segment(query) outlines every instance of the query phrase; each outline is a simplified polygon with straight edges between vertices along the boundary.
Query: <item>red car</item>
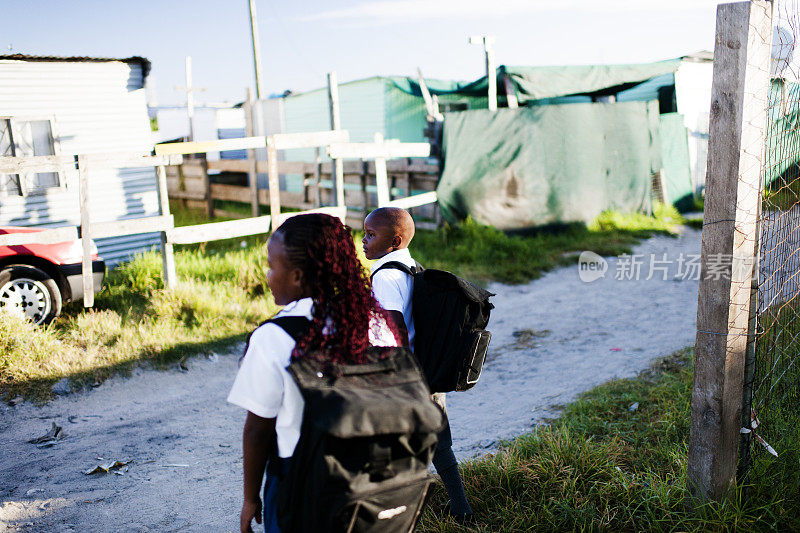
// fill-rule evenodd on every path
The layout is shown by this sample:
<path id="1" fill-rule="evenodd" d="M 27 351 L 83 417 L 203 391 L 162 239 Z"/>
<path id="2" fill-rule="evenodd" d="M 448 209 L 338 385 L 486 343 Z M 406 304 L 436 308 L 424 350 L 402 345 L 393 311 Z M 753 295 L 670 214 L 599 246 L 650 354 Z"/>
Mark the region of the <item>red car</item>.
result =
<path id="1" fill-rule="evenodd" d="M 65 302 L 83 300 L 83 285 L 81 272 L 82 242 L 77 240 L 54 244 L 35 244 L 15 246 L 0 246 L 0 308 L 27 317 L 37 324 L 47 324 L 59 315 Z M 105 273 L 105 262 L 98 257 L 96 246 L 92 242 L 92 252 L 94 284 L 95 293 L 101 289 Z M 37 232 L 43 229 L 20 227 L 0 227 L 0 234 Z"/>

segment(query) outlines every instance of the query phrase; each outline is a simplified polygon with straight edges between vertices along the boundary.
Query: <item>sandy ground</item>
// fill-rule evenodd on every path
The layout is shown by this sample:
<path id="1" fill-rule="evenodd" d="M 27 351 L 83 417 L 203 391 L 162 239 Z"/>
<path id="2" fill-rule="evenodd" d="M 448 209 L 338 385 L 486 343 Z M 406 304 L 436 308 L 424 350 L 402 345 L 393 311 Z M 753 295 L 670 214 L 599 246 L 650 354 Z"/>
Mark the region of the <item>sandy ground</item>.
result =
<path id="1" fill-rule="evenodd" d="M 131 378 L 115 378 L 96 389 L 60 397 L 41 409 L 27 403 L 0 406 L 0 531 L 236 531 L 241 493 L 240 433 L 245 413 L 224 401 L 235 372 L 241 345 L 229 353 L 198 357 L 188 362 L 188 371 L 136 371 Z M 656 358 L 694 343 L 698 281 L 677 275 L 678 261 L 700 253 L 700 232 L 687 229 L 678 240 L 660 236 L 646 241 L 633 251 L 641 262 L 640 280 L 617 279 L 626 260 L 612 257 L 603 278 L 587 283 L 580 280 L 577 266 L 560 269 L 524 286 L 490 285 L 496 307 L 489 327 L 494 337 L 481 381 L 470 391 L 447 395 L 456 453 L 463 460 L 495 449 L 498 440 L 523 433 L 546 418 L 557 416 L 559 406 L 572 400 L 581 392 L 610 379 L 635 375 Z M 67 435 L 53 447 L 41 448 L 27 441 L 47 433 L 54 421 Z M 131 462 L 116 473 L 84 474 L 89 469 L 118 460 Z M 647 281 L 652 257 L 662 261 L 666 253 L 666 281 L 661 270 Z"/>

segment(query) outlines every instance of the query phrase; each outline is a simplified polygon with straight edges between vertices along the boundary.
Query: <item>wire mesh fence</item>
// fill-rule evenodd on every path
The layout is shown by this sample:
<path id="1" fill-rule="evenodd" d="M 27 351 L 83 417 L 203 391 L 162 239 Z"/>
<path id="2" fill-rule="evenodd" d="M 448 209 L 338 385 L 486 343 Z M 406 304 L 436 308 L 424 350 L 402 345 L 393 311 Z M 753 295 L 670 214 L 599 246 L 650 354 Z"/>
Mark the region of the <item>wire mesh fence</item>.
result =
<path id="1" fill-rule="evenodd" d="M 768 471 L 770 463 L 783 452 L 797 448 L 800 401 L 800 51 L 795 52 L 795 44 L 800 34 L 800 5 L 797 0 L 776 2 L 773 12 L 773 27 L 772 56 L 763 154 L 761 203 L 757 226 L 759 266 L 751 302 L 750 333 L 746 358 L 739 472 L 740 480 L 763 475 Z"/>

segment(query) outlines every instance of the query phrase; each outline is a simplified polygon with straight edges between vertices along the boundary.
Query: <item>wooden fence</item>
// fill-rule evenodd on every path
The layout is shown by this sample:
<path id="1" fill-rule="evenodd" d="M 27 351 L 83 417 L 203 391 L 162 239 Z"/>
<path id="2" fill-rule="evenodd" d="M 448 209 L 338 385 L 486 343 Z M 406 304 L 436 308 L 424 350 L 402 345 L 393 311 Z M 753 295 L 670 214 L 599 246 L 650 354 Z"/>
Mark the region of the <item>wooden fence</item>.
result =
<path id="1" fill-rule="evenodd" d="M 173 227 L 173 220 L 170 214 L 167 195 L 165 166 L 181 164 L 182 156 L 153 156 L 149 154 L 126 153 L 56 156 L 0 157 L 0 174 L 13 174 L 31 172 L 65 172 L 77 170 L 79 175 L 80 234 L 82 241 L 82 265 L 83 299 L 86 308 L 94 305 L 94 285 L 92 272 L 91 239 L 155 232 L 161 231 L 165 284 L 174 284 L 175 274 L 172 246 L 168 241 L 166 232 Z M 159 216 L 98 223 L 92 223 L 89 205 L 90 191 L 88 178 L 92 169 L 103 168 L 133 168 L 155 166 L 158 170 L 158 193 L 160 209 Z M 32 244 L 50 244 L 78 239 L 78 227 L 63 227 L 39 232 L 29 233 L 0 235 L 0 246 L 22 246 Z"/>
<path id="2" fill-rule="evenodd" d="M 63 172 L 78 169 L 79 179 L 80 233 L 83 248 L 82 271 L 84 306 L 91 307 L 94 303 L 91 249 L 91 239 L 155 232 L 160 232 L 164 284 L 169 289 L 177 283 L 173 249 L 173 244 L 187 244 L 267 233 L 273 230 L 289 217 L 308 212 L 321 212 L 336 216 L 345 222 L 347 208 L 343 201 L 344 180 L 334 172 L 333 188 L 343 194 L 335 194 L 339 205 L 323 206 L 309 202 L 297 202 L 302 212 L 280 213 L 282 199 L 292 200 L 291 194 L 279 191 L 279 169 L 307 172 L 296 163 L 282 164 L 277 160 L 277 150 L 307 147 L 325 147 L 339 166 L 349 157 L 374 158 L 378 204 L 414 207 L 436 202 L 436 193 L 432 192 L 392 199 L 385 159 L 392 157 L 425 156 L 430 147 L 422 143 L 348 143 L 349 137 L 347 131 L 332 131 L 252 137 L 205 142 L 172 143 L 156 145 L 155 154 L 100 154 L 61 156 L 0 157 L 0 173 L 13 174 L 31 172 Z M 270 215 L 176 228 L 169 207 L 167 166 L 182 165 L 183 155 L 223 150 L 254 149 L 267 146 L 266 168 L 253 160 L 245 161 L 251 178 L 248 195 L 256 209 L 261 204 L 270 205 Z M 91 194 L 88 177 L 93 168 L 132 168 L 155 166 L 160 213 L 156 216 L 99 223 L 92 223 L 89 199 Z M 64 242 L 78 238 L 78 227 L 66 227 L 31 233 L 0 235 L 0 246 L 18 246 Z M 207 175 L 207 163 L 202 162 L 202 198 L 210 205 L 216 195 L 241 202 L 242 188 L 226 188 L 209 182 Z M 269 177 L 269 190 L 258 191 L 255 175 L 263 167 Z M 323 163 L 310 171 L 316 178 L 317 199 L 321 196 L 320 178 L 325 167 Z M 409 175 L 417 168 L 408 164 L 402 169 Z M 184 168 L 183 191 L 179 187 L 177 192 L 190 193 L 187 188 Z M 369 169 L 368 164 L 361 163 L 363 177 Z M 225 163 L 243 165 L 240 160 Z"/>
<path id="3" fill-rule="evenodd" d="M 204 209 L 210 218 L 219 213 L 235 219 L 243 215 L 214 208 L 214 200 L 252 203 L 252 194 L 248 185 L 215 183 L 209 173 L 214 171 L 244 175 L 250 172 L 252 160 L 229 160 L 207 161 L 203 158 L 186 158 L 182 165 L 166 168 L 169 199 L 182 199 L 188 206 Z M 411 208 L 419 227 L 431 229 L 439 225 L 438 204 L 417 202 L 431 202 L 433 195 L 421 196 L 435 191 L 438 179 L 439 166 L 408 158 L 392 160 L 386 162 L 389 196 L 390 202 L 414 196 L 399 206 Z M 293 161 L 277 161 L 278 175 L 294 175 L 302 178 L 302 192 L 280 191 L 281 206 L 304 210 L 320 207 L 335 202 L 333 162 L 329 161 L 316 163 Z M 343 183 L 348 226 L 360 229 L 364 218 L 370 210 L 378 206 L 375 161 L 344 161 L 343 166 L 344 178 Z M 269 206 L 269 191 L 261 188 L 258 192 L 258 205 Z M 255 161 L 256 173 L 268 174 L 267 161 Z"/>

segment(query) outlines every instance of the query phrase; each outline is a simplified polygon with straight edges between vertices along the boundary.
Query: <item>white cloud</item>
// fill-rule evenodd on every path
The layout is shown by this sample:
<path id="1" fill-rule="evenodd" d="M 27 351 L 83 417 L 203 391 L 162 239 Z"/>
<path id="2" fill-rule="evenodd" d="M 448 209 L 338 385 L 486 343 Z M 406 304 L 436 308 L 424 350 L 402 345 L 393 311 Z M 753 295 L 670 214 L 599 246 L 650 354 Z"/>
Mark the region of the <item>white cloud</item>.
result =
<path id="1" fill-rule="evenodd" d="M 304 16 L 299 19 L 304 21 L 321 20 L 361 20 L 368 19 L 381 22 L 405 20 L 438 19 L 442 18 L 455 19 L 497 18 L 553 11 L 565 11 L 569 10 L 599 12 L 645 12 L 656 11 L 665 12 L 695 10 L 706 10 L 721 2 L 714 0 L 672 0 L 666 4 L 663 0 L 563 0 L 559 2 L 540 0 L 499 0 L 495 2 L 480 0 L 367 0 L 352 7 L 341 9 L 334 9 Z"/>

